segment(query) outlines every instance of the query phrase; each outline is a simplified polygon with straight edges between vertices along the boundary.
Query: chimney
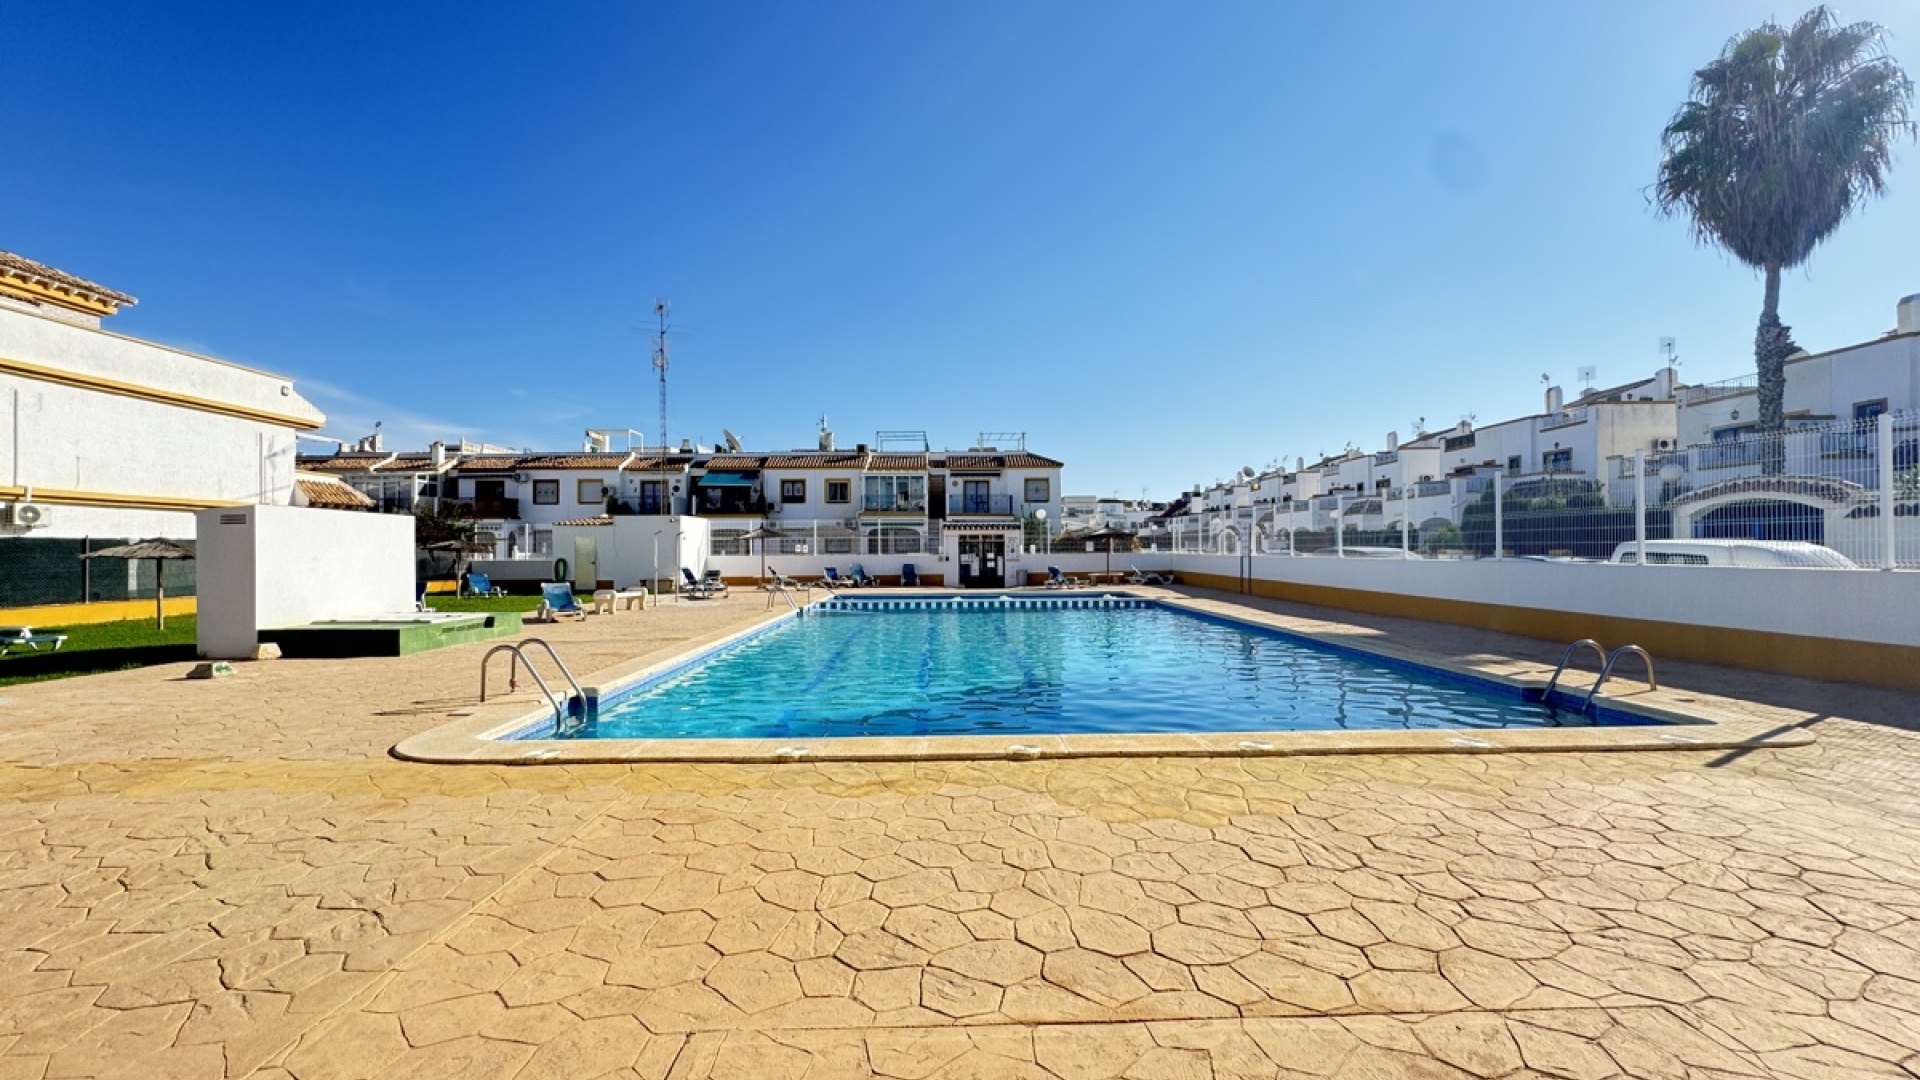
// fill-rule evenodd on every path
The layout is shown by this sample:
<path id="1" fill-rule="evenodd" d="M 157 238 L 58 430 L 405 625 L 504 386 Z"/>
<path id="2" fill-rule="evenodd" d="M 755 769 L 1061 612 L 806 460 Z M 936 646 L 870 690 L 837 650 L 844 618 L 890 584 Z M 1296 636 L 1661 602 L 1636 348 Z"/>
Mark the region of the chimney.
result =
<path id="1" fill-rule="evenodd" d="M 823 426 L 819 432 L 818 449 L 823 452 L 831 452 L 835 450 L 835 440 L 834 433 Z"/>
<path id="2" fill-rule="evenodd" d="M 856 446 L 856 453 L 863 454 L 867 453 L 869 449 L 869 445 L 865 443 L 858 443 Z"/>
<path id="3" fill-rule="evenodd" d="M 1545 392 L 1545 412 L 1550 415 L 1559 413 L 1563 405 L 1563 391 L 1559 385 L 1548 386 Z"/>
<path id="4" fill-rule="evenodd" d="M 1903 298 L 1897 305 L 1897 328 L 1899 333 L 1906 334 L 1920 333 L 1920 293 Z"/>
<path id="5" fill-rule="evenodd" d="M 1396 431 L 1389 431 L 1386 435 L 1386 451 L 1390 453 L 1397 451 L 1398 447 L 1398 436 Z"/>
<path id="6" fill-rule="evenodd" d="M 430 450 L 432 465 L 437 470 L 444 466 L 446 462 L 446 445 L 444 441 L 436 440 L 430 444 Z"/>

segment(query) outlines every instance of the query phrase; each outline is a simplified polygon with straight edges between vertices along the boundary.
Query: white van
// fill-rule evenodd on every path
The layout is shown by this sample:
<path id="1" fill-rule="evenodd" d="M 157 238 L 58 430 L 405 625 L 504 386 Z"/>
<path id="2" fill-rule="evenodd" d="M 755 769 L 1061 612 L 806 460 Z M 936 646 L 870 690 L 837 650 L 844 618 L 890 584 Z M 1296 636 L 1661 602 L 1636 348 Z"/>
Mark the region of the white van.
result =
<path id="1" fill-rule="evenodd" d="M 1646 562 L 1650 565 L 1686 565 L 1776 568 L 1858 568 L 1854 562 L 1831 548 L 1801 541 L 1772 541 L 1729 538 L 1646 540 Z M 1637 560 L 1636 541 L 1618 544 L 1609 561 L 1616 564 L 1634 564 Z"/>

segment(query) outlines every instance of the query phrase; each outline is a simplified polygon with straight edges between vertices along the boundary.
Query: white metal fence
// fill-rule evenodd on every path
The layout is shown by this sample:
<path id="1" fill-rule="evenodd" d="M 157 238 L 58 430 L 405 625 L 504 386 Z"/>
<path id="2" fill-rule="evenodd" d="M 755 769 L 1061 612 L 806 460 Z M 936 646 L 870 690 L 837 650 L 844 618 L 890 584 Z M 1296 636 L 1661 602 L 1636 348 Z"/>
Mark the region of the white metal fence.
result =
<path id="1" fill-rule="evenodd" d="M 1688 540 L 1792 542 L 1827 549 L 1862 569 L 1920 568 L 1920 414 L 1909 412 L 1804 426 L 1775 434 L 1733 433 L 1709 443 L 1667 451 L 1649 450 L 1608 460 L 1600 476 L 1565 473 L 1511 474 L 1493 467 L 1468 475 L 1366 492 L 1343 492 L 1202 512 L 1173 521 L 1168 545 L 1177 552 L 1264 555 L 1319 555 L 1380 558 L 1517 558 L 1693 562 L 1702 557 L 1659 542 Z"/>

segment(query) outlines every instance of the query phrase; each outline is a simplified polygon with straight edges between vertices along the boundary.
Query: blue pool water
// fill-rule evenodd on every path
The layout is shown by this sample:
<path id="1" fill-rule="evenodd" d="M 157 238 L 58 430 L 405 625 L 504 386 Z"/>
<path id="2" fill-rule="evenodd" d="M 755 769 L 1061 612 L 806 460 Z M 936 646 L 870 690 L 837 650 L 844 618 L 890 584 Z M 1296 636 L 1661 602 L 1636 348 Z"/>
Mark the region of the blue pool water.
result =
<path id="1" fill-rule="evenodd" d="M 1532 703 L 1497 683 L 1482 683 L 1139 600 L 1114 602 L 1125 605 L 997 610 L 986 604 L 881 611 L 842 599 L 846 612 L 810 612 L 602 702 L 598 720 L 579 734 L 591 738 L 746 738 L 1539 727 L 1594 724 L 1590 718 Z M 1602 713 L 1599 724 L 1634 723 L 1636 717 Z M 550 722 L 520 737 L 553 737 Z"/>

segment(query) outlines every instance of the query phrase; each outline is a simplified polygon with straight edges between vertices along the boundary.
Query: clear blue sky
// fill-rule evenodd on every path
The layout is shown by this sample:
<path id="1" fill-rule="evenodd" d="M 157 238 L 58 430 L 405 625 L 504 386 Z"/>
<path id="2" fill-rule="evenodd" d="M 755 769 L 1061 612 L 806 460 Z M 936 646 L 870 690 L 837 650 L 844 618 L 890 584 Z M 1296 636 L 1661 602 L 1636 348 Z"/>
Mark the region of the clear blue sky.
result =
<path id="1" fill-rule="evenodd" d="M 1746 373 L 1761 287 L 1753 275 L 1646 208 L 1662 128 L 1693 71 L 1743 26 L 1805 9 L 1739 0 L 1429 3 L 875 3 L 851 4 L 17 4 L 0 23 L 0 60 L 9 74 L 0 245 L 139 296 L 115 328 L 295 376 L 344 438 L 383 420 L 393 443 L 461 436 L 541 449 L 577 446 L 584 426 L 658 428 L 645 328 L 654 296 L 674 301 L 670 436 L 712 442 L 729 426 L 757 448 L 809 446 L 823 411 L 845 445 L 884 429 L 927 429 L 935 445 L 965 446 L 979 430 L 1029 432 L 1029 447 L 1066 460 L 1069 492 L 1165 495 L 1245 465 L 1381 443 L 1386 430 L 1534 412 L 1543 372 L 1574 389 L 1581 364 L 1611 383 L 1653 370 L 1660 336 L 1675 335 L 1689 381 Z M 1783 313 L 1805 347 L 1836 347 L 1890 329 L 1897 297 L 1920 290 L 1920 150 L 1905 150 L 1892 188 L 1785 284 Z M 1920 4 L 1875 0 L 1840 9 L 1888 25 L 1895 55 L 1920 71 Z"/>

